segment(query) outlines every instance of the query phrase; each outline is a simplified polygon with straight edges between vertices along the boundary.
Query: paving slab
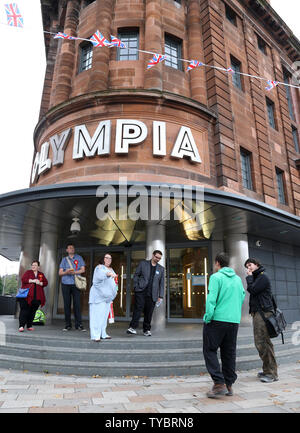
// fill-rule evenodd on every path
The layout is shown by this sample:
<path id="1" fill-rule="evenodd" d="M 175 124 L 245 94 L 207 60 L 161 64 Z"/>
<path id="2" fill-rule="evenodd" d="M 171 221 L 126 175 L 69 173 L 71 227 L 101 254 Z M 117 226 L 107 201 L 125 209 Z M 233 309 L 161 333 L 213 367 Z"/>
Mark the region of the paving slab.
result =
<path id="1" fill-rule="evenodd" d="M 279 381 L 269 384 L 262 383 L 256 376 L 258 370 L 238 371 L 238 378 L 233 388 L 235 393 L 232 397 L 222 396 L 216 399 L 207 398 L 206 393 L 213 386 L 209 374 L 203 374 L 198 376 L 144 377 L 111 377 L 105 378 L 68 375 L 50 375 L 43 373 L 32 373 L 16 371 L 8 369 L 0 369 L 0 413 L 105 413 L 109 414 L 148 413 L 174 414 L 221 413 L 300 413 L 300 374 L 299 363 L 293 363 L 279 367 Z"/>

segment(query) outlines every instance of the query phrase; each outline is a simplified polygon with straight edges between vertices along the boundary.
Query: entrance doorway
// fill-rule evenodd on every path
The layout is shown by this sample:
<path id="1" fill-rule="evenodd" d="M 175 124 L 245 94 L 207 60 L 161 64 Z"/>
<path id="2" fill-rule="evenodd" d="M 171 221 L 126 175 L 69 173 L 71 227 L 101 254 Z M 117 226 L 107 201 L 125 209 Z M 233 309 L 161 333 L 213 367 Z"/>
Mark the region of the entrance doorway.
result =
<path id="1" fill-rule="evenodd" d="M 168 265 L 167 269 L 168 281 L 168 319 L 172 320 L 185 319 L 202 319 L 205 312 L 205 304 L 207 295 L 209 260 L 209 254 L 208 247 L 195 247 L 191 248 L 172 248 L 168 250 Z"/>
<path id="2" fill-rule="evenodd" d="M 208 246 L 192 246 L 190 243 L 188 247 L 170 247 L 166 249 L 166 284 L 167 320 L 173 322 L 191 322 L 200 321 L 204 316 L 208 282 L 208 274 L 210 267 Z M 81 308 L 83 319 L 87 321 L 89 314 L 89 292 L 92 282 L 94 270 L 105 253 L 109 252 L 112 257 L 112 267 L 118 275 L 118 292 L 114 302 L 114 312 L 116 320 L 129 321 L 133 312 L 134 298 L 133 277 L 139 262 L 145 258 L 145 249 L 123 248 L 90 249 L 86 248 L 75 251 L 83 257 L 86 265 L 87 290 L 81 293 Z M 57 313 L 59 317 L 63 317 L 64 311 L 59 278 L 58 280 Z M 64 256 L 63 250 L 60 256 Z"/>

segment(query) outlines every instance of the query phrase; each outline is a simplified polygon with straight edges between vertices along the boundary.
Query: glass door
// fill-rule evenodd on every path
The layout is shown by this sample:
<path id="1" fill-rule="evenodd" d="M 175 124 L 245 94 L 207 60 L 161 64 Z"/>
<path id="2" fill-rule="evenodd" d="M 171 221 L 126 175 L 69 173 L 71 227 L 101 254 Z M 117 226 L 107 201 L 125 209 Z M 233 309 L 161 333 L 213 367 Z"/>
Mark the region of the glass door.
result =
<path id="1" fill-rule="evenodd" d="M 169 301 L 169 319 L 191 319 L 193 318 L 198 319 L 203 318 L 205 311 L 205 305 L 207 293 L 209 264 L 208 261 L 208 247 L 197 247 L 193 248 L 175 248 L 169 249 L 168 273 Z"/>

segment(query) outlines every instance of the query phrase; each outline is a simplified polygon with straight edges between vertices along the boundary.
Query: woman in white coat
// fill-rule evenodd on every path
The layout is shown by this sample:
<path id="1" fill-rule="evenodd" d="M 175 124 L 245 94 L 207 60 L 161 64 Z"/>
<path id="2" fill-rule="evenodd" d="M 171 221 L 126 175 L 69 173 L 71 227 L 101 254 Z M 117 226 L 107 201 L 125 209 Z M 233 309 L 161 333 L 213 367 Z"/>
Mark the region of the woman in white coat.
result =
<path id="1" fill-rule="evenodd" d="M 102 339 L 112 339 L 106 332 L 107 322 L 111 303 L 116 296 L 117 292 L 117 286 L 115 279 L 117 276 L 111 267 L 112 259 L 111 255 L 107 253 L 104 256 L 103 260 L 95 267 L 93 278 L 93 284 L 90 290 L 89 297 L 89 308 L 90 334 L 91 340 L 98 342 Z"/>

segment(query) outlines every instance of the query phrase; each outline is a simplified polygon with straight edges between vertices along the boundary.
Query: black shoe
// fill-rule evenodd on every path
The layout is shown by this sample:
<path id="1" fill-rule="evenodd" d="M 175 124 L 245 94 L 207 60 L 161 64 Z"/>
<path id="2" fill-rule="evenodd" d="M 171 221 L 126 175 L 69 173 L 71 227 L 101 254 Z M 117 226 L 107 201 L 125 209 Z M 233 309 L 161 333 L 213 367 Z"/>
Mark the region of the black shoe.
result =
<path id="1" fill-rule="evenodd" d="M 228 396 L 233 396 L 233 394 L 232 385 L 226 385 L 227 391 L 225 395 Z"/>
<path id="2" fill-rule="evenodd" d="M 66 326 L 65 327 L 64 329 L 63 327 L 63 331 L 69 331 L 73 328 L 72 327 L 68 325 Z"/>
<path id="3" fill-rule="evenodd" d="M 86 332 L 86 329 L 82 326 L 84 325 L 80 325 L 75 329 L 83 332 Z"/>

